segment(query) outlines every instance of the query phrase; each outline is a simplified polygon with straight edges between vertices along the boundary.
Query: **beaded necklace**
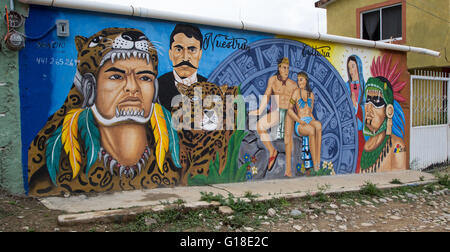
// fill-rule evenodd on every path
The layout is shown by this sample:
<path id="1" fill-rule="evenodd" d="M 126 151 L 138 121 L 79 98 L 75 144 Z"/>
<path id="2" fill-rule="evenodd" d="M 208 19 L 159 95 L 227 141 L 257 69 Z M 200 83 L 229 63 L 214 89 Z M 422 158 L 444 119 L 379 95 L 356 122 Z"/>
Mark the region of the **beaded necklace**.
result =
<path id="1" fill-rule="evenodd" d="M 141 173 L 143 167 L 145 167 L 148 161 L 150 154 L 150 150 L 148 146 L 146 146 L 141 158 L 137 163 L 137 164 L 130 166 L 126 166 L 122 165 L 115 159 L 102 147 L 101 148 L 99 154 L 99 160 L 103 160 L 104 166 L 105 168 L 109 167 L 109 170 L 112 175 L 114 175 L 114 168 L 120 169 L 119 170 L 119 175 L 121 178 L 123 174 L 124 175 L 128 178 L 133 178 L 139 174 Z"/>
<path id="2" fill-rule="evenodd" d="M 362 173 L 369 173 L 376 172 L 379 170 L 382 163 L 384 159 L 385 159 L 389 152 L 392 147 L 392 139 L 390 135 L 386 135 L 382 143 L 374 150 L 369 152 L 363 151 L 361 159 L 361 169 Z"/>

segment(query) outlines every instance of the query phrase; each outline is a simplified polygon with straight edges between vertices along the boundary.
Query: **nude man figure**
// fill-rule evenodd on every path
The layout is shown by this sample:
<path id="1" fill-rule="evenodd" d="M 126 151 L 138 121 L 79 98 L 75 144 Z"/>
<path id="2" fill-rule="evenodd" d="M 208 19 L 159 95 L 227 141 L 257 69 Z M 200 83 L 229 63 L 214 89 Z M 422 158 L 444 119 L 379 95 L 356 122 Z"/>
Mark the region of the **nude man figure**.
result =
<path id="1" fill-rule="evenodd" d="M 272 101 L 271 110 L 269 113 L 261 117 L 257 123 L 257 131 L 263 143 L 269 152 L 270 156 L 268 166 L 269 171 L 272 169 L 277 157 L 278 153 L 271 142 L 271 139 L 267 132 L 267 130 L 277 125 L 281 124 L 279 128 L 279 136 L 284 139 L 286 147 L 286 176 L 291 176 L 291 158 L 293 147 L 292 130 L 293 132 L 293 122 L 291 118 L 286 115 L 288 110 L 290 97 L 294 90 L 298 88 L 296 82 L 288 78 L 289 72 L 289 58 L 282 58 L 278 66 L 278 70 L 277 74 L 269 78 L 267 87 L 259 108 L 256 110 L 250 112 L 249 115 L 258 116 L 262 114 L 268 105 L 270 97 L 273 97 Z"/>

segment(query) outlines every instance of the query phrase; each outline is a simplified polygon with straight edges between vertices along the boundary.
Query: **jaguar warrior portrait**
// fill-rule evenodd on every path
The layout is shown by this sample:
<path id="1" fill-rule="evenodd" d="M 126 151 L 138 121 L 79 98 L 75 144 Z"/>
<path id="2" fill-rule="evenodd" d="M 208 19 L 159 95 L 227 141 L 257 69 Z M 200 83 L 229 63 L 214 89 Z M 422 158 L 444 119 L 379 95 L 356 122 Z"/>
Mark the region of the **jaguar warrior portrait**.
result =
<path id="1" fill-rule="evenodd" d="M 125 28 L 107 28 L 88 38 L 77 36 L 75 40 L 79 59 L 74 84 L 64 105 L 50 120 L 37 137 L 47 137 L 44 150 L 32 144 L 29 153 L 30 157 L 29 172 L 30 192 L 38 194 L 54 193 L 64 191 L 73 192 L 128 190 L 141 187 L 150 188 L 163 184 L 170 185 L 179 180 L 176 169 L 177 155 L 176 151 L 171 152 L 174 156 L 169 156 L 169 148 L 176 135 L 168 125 L 170 121 L 170 113 L 157 103 L 158 91 L 158 55 L 150 40 L 140 30 Z M 39 166 L 33 162 L 34 156 L 38 154 L 45 157 Z"/>

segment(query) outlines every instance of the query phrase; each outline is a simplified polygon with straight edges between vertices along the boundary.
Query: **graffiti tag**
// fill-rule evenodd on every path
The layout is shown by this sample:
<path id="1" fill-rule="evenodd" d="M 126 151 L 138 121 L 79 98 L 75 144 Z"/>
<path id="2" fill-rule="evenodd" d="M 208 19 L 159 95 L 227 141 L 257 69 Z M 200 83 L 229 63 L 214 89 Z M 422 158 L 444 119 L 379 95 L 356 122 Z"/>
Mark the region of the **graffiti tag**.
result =
<path id="1" fill-rule="evenodd" d="M 54 41 L 48 42 L 44 41 L 42 42 L 37 42 L 36 47 L 39 48 L 55 49 L 60 48 L 65 48 L 65 44 L 64 42 Z"/>
<path id="2" fill-rule="evenodd" d="M 243 38 L 234 38 L 226 35 L 220 34 L 213 35 L 213 33 L 206 33 L 203 45 L 203 49 L 206 50 L 210 48 L 210 46 L 214 52 L 215 47 L 220 48 L 230 49 L 237 50 L 235 49 L 244 50 L 249 50 L 250 48 L 248 45 L 248 40 Z"/>
<path id="3" fill-rule="evenodd" d="M 312 47 L 304 47 L 302 53 L 303 57 L 310 56 L 323 56 L 328 58 L 332 56 L 331 55 L 330 53 L 331 47 L 329 46 L 325 46 L 317 47 L 319 46 L 314 46 Z"/>

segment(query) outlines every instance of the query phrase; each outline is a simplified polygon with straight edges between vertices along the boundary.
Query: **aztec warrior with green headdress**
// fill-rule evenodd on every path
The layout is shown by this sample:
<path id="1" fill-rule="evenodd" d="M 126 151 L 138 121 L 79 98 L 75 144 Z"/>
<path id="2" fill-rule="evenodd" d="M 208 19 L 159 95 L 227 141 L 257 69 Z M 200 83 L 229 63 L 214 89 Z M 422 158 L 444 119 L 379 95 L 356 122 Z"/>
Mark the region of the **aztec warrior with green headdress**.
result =
<path id="1" fill-rule="evenodd" d="M 406 100 L 398 93 L 407 84 L 403 82 L 399 83 L 397 82 L 399 75 L 396 71 L 396 67 L 388 70 L 391 59 L 387 61 L 386 54 L 380 62 L 380 58 L 372 64 L 371 70 L 374 77 L 369 78 L 366 84 L 365 97 L 365 116 L 363 133 L 367 140 L 364 145 L 361 161 L 361 173 L 379 172 L 399 170 L 404 170 L 407 165 L 406 145 L 403 139 L 405 118 L 404 113 L 399 103 Z M 388 64 L 381 64 L 386 61 Z M 396 76 L 396 78 L 391 77 Z"/>

